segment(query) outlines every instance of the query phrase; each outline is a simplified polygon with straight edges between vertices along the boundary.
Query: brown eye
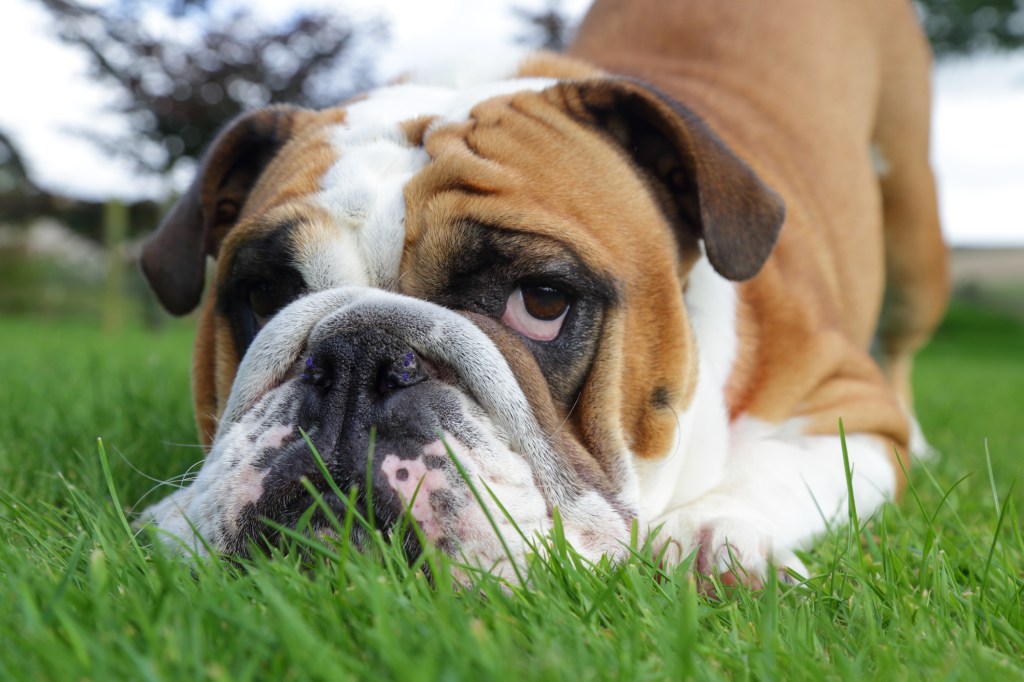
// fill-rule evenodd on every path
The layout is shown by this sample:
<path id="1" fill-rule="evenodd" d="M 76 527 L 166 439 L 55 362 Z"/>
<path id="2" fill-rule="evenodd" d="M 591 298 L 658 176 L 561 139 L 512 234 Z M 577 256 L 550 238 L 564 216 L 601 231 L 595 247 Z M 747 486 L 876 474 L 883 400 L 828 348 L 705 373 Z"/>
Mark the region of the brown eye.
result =
<path id="1" fill-rule="evenodd" d="M 530 316 L 542 321 L 554 321 L 563 315 L 569 307 L 569 299 L 565 293 L 555 288 L 544 285 L 525 285 L 521 287 L 523 304 L 526 311 Z"/>
<path id="2" fill-rule="evenodd" d="M 502 321 L 511 328 L 536 341 L 550 341 L 556 338 L 560 332 L 570 306 L 570 299 L 568 295 L 556 288 L 544 285 L 521 285 L 508 298 Z"/>

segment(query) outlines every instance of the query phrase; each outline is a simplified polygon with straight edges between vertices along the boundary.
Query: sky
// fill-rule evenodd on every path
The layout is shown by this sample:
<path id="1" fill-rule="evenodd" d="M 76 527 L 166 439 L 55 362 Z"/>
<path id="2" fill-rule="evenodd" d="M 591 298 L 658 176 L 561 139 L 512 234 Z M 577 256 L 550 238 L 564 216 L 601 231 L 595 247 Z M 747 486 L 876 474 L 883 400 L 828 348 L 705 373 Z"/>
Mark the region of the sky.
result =
<path id="1" fill-rule="evenodd" d="M 20 147 L 35 181 L 52 191 L 90 198 L 118 197 L 128 199 L 158 195 L 166 189 L 159 181 L 140 179 L 126 163 L 110 158 L 73 132 L 84 127 L 109 132 L 117 131 L 124 123 L 103 109 L 110 92 L 88 78 L 84 56 L 55 40 L 46 13 L 31 0 L 3 0 L 0 23 L 0 126 Z M 933 163 L 937 173 L 944 230 L 951 244 L 963 246 L 1024 245 L 1024 50 L 1017 53 L 941 62 L 936 69 L 934 85 Z M 513 18 L 510 7 L 545 8 L 545 0 L 478 1 L 462 0 L 390 0 L 386 4 L 371 0 L 302 0 L 301 5 L 339 7 L 352 18 L 382 17 L 389 24 L 389 38 L 379 49 L 376 74 L 384 80 L 435 57 L 440 48 L 469 58 L 511 43 L 524 32 L 524 25 Z M 300 3 L 269 0 L 250 0 L 245 3 L 269 19 L 280 19 Z M 563 0 L 560 7 L 568 14 L 581 17 L 589 0 Z"/>

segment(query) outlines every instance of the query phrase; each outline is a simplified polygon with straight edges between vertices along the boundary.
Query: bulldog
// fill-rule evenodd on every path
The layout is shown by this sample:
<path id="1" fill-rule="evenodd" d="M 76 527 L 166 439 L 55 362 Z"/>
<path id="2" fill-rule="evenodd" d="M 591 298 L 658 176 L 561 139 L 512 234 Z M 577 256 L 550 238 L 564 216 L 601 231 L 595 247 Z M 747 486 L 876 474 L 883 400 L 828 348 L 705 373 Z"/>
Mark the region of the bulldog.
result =
<path id="1" fill-rule="evenodd" d="M 464 562 L 504 576 L 557 524 L 585 558 L 625 556 L 634 528 L 651 536 L 660 560 L 669 567 L 694 553 L 696 571 L 757 586 L 771 567 L 802 570 L 796 551 L 847 514 L 850 491 L 862 518 L 899 492 L 913 428 L 910 377 L 912 359 L 944 312 L 948 277 L 929 162 L 929 51 L 907 1 L 597 0 L 566 55 L 540 54 L 486 68 L 475 54 L 448 78 L 390 85 L 323 112 L 278 105 L 239 116 L 212 144 L 193 183 L 145 246 L 141 266 L 160 301 L 175 315 L 199 306 L 208 258 L 216 263 L 198 324 L 193 367 L 194 404 L 200 437 L 210 449 L 196 477 L 142 515 L 166 539 L 190 552 L 244 554 L 298 521 L 319 495 L 341 517 L 350 494 L 360 512 L 415 551 L 422 539 Z M 333 534 L 321 513 L 313 517 L 313 532 Z M 361 545 L 367 537 L 359 528 L 346 540 Z M 848 466 L 838 434 L 843 420 Z"/>

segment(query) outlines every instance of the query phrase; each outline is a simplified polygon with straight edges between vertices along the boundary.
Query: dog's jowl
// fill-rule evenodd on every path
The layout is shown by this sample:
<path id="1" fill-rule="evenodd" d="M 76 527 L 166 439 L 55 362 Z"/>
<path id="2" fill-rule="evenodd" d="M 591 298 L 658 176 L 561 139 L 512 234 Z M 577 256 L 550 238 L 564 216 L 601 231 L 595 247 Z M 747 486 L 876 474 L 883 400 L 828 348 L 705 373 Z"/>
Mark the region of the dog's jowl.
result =
<path id="1" fill-rule="evenodd" d="M 195 482 L 145 511 L 167 541 L 190 550 L 245 554 L 254 543 L 275 541 L 274 524 L 294 525 L 313 503 L 310 485 L 341 515 L 345 510 L 311 451 L 319 453 L 331 479 L 387 532 L 414 520 L 420 533 L 401 538 L 415 551 L 421 538 L 457 558 L 504 575 L 560 517 L 571 544 L 587 557 L 625 555 L 634 523 L 643 534 L 661 528 L 653 543 L 667 566 L 697 551 L 696 569 L 759 585 L 769 566 L 803 570 L 794 554 L 845 512 L 848 488 L 837 424 L 843 419 L 858 510 L 865 516 L 901 489 L 900 467 L 923 442 L 913 418 L 909 379 L 913 354 L 927 340 L 945 306 L 946 268 L 928 159 L 928 50 L 907 3 L 597 0 L 567 55 L 539 54 L 496 67 L 492 78 L 466 84 L 409 80 L 321 112 L 278 105 L 237 118 L 212 143 L 196 179 L 145 247 L 142 266 L 159 299 L 177 315 L 202 305 L 194 357 L 193 396 L 200 436 L 210 449 Z M 876 174 L 871 151 L 886 158 L 886 174 Z M 332 525 L 319 513 L 313 527 L 328 535 Z M 215 258 L 214 282 L 203 282 L 209 257 Z"/>

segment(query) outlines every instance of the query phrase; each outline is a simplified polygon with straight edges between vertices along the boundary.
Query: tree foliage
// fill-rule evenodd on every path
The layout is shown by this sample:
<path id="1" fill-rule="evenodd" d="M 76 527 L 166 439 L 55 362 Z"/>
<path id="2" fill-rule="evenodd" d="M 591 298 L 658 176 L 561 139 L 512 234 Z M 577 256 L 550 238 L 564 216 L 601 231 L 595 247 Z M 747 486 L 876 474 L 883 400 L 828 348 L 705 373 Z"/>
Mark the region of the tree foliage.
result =
<path id="1" fill-rule="evenodd" d="M 518 21 L 526 25 L 528 32 L 519 38 L 519 43 L 542 49 L 557 51 L 563 51 L 568 45 L 575 28 L 574 22 L 563 12 L 561 0 L 547 0 L 546 7 L 540 11 L 515 6 L 512 11 Z"/>
<path id="2" fill-rule="evenodd" d="M 162 174 L 195 160 L 220 126 L 240 112 L 280 100 L 314 107 L 331 103 L 370 83 L 368 64 L 355 47 L 360 40 L 378 41 L 385 33 L 380 21 L 357 25 L 334 12 L 302 11 L 283 24 L 267 27 L 245 10 L 224 13 L 216 0 L 36 0 L 51 12 L 59 38 L 87 52 L 93 76 L 114 88 L 109 109 L 123 115 L 129 124 L 126 133 L 111 136 L 89 128 L 81 131 L 111 154 L 131 158 L 141 171 Z M 981 48 L 1014 47 L 1024 44 L 1024 0 L 914 0 L 935 50 L 938 54 L 967 52 Z M 561 0 L 549 0 L 542 10 L 513 9 L 525 29 L 521 42 L 558 51 L 566 46 L 575 25 L 563 10 Z"/>
<path id="3" fill-rule="evenodd" d="M 283 24 L 271 27 L 260 23 L 251 12 L 240 10 L 226 14 L 216 11 L 217 3 L 206 0 L 114 0 L 101 4 L 79 0 L 38 0 L 52 14 L 59 38 L 88 52 L 92 74 L 100 81 L 114 86 L 116 94 L 109 108 L 125 117 L 129 124 L 127 133 L 111 137 L 90 129 L 81 131 L 110 153 L 128 157 L 144 172 L 164 174 L 183 161 L 192 162 L 221 126 L 238 113 L 278 100 L 316 107 L 332 103 L 368 81 L 368 67 L 354 49 L 358 40 L 379 38 L 384 30 L 378 21 L 358 26 L 335 13 L 302 11 Z"/>
<path id="4" fill-rule="evenodd" d="M 1024 46 L 1024 0 L 917 0 L 923 24 L 936 54 L 960 54 L 984 49 L 1017 48 Z"/>
<path id="5" fill-rule="evenodd" d="M 37 189 L 28 177 L 26 165 L 17 146 L 11 138 L 0 130 L 0 196 L 19 190 L 25 193 L 36 193 Z"/>

